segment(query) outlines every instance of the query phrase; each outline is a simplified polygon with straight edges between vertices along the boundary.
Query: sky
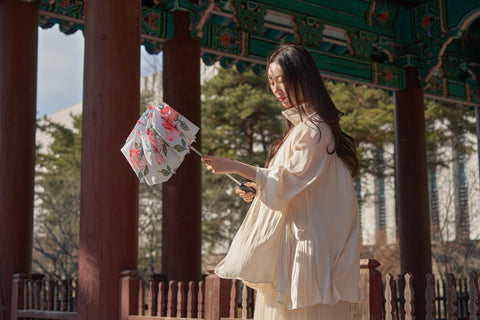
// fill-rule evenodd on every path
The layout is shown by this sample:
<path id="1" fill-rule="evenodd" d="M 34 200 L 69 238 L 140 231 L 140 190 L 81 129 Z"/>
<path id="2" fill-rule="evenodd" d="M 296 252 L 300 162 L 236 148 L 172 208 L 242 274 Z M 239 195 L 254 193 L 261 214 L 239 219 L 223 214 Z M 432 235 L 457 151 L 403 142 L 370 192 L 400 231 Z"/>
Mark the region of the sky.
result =
<path id="1" fill-rule="evenodd" d="M 84 39 L 82 30 L 67 36 L 59 31 L 58 24 L 53 27 L 48 29 L 43 29 L 39 27 L 38 50 L 37 102 L 37 118 L 53 113 L 59 110 L 73 105 L 82 101 L 83 89 Z M 141 75 L 145 76 L 155 71 L 159 64 L 161 65 L 161 55 L 153 56 L 147 54 L 142 45 L 141 50 Z"/>

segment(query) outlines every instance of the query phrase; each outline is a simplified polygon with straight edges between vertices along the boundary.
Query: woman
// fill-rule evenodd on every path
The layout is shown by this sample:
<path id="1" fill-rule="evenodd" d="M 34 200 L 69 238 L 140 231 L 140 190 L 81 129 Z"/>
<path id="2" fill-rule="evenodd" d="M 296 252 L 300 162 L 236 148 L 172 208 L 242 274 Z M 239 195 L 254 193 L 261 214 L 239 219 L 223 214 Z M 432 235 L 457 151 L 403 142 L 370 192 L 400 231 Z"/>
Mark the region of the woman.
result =
<path id="1" fill-rule="evenodd" d="M 219 277 L 241 279 L 249 286 L 257 290 L 254 319 L 282 320 L 287 319 L 353 319 L 355 303 L 360 300 L 359 279 L 359 250 L 358 235 L 359 229 L 357 201 L 352 178 L 358 171 L 358 162 L 352 138 L 341 130 L 339 124 L 340 111 L 335 107 L 326 90 L 312 56 L 305 48 L 292 44 L 282 44 L 267 60 L 267 72 L 271 90 L 281 103 L 285 120 L 283 135 L 272 146 L 267 157 L 266 168 L 259 168 L 239 162 L 216 156 L 206 156 L 201 159 L 212 173 L 236 173 L 252 181 L 246 184 L 257 190 L 257 194 L 236 190 L 240 197 L 252 204 L 226 256 L 215 269 Z"/>

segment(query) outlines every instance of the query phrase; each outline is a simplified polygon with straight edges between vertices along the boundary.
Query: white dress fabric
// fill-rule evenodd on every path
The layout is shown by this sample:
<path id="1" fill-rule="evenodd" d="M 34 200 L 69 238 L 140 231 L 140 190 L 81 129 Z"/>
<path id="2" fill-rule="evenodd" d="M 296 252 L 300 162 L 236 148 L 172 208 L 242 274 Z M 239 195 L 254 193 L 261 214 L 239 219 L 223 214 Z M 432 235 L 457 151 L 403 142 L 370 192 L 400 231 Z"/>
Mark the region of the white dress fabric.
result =
<path id="1" fill-rule="evenodd" d="M 351 320 L 356 319 L 357 309 L 357 304 L 344 301 L 340 301 L 334 305 L 326 304 L 317 304 L 313 306 L 298 309 L 288 310 L 286 306 L 277 301 L 278 293 L 274 287 L 270 284 L 258 284 L 255 305 L 254 320 L 275 320 L 279 319 L 284 320 L 318 320 Z"/>
<path id="2" fill-rule="evenodd" d="M 258 168 L 256 176 L 257 194 L 225 258 L 216 266 L 215 273 L 222 278 L 242 279 L 248 286 L 258 290 L 255 311 L 255 319 L 273 319 L 278 320 L 297 319 L 348 320 L 353 304 L 361 300 L 359 284 L 359 220 L 356 194 L 350 172 L 336 153 L 330 154 L 326 150 L 333 150 L 334 144 L 332 133 L 328 125 L 324 123 L 301 118 L 290 110 L 283 115 L 295 125 L 280 148 L 268 168 Z"/>

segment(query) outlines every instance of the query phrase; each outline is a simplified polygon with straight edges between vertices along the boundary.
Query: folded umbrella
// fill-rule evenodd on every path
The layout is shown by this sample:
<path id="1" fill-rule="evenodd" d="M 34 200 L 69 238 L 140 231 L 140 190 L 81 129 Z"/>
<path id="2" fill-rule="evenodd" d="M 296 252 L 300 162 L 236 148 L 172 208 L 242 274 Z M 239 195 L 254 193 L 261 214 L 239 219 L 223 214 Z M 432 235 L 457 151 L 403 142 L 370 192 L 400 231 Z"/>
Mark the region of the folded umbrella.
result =
<path id="1" fill-rule="evenodd" d="M 150 185 L 162 183 L 166 181 L 172 176 L 183 161 L 186 154 L 191 150 L 203 157 L 201 152 L 191 146 L 194 141 L 199 128 L 166 103 L 162 103 L 149 106 L 139 119 L 127 139 L 125 144 L 121 149 L 121 151 L 140 180 L 145 182 Z M 247 187 L 229 174 L 225 174 L 242 189 L 247 192 L 255 192 L 255 189 Z"/>

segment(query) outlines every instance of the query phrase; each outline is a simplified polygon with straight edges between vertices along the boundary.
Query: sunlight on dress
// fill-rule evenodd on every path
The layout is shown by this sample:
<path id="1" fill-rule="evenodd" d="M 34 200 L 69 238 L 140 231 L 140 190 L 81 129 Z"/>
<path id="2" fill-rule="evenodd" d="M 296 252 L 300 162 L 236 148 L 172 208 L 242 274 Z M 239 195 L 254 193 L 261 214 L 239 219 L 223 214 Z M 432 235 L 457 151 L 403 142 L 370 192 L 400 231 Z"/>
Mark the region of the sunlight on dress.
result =
<path id="1" fill-rule="evenodd" d="M 356 314 L 358 303 L 354 303 L 343 301 L 339 301 L 336 305 L 320 304 L 305 308 L 291 310 L 287 310 L 287 307 L 277 301 L 278 297 L 278 291 L 270 284 L 257 285 L 258 289 L 256 295 L 256 302 L 255 307 L 254 320 L 276 320 L 280 319 L 285 320 L 357 320 Z"/>

